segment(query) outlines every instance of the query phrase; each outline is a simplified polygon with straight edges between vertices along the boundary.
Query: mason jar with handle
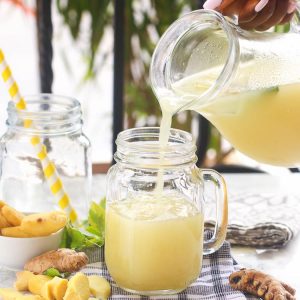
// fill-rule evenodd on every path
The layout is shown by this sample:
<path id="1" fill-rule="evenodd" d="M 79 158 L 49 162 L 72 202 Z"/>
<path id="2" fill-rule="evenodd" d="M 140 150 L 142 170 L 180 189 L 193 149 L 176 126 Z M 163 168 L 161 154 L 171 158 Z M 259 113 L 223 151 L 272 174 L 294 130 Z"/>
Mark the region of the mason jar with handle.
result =
<path id="1" fill-rule="evenodd" d="M 300 165 L 300 142 L 298 135 L 300 128 L 299 116 L 300 112 L 300 50 L 299 9 L 291 25 L 290 32 L 286 33 L 246 31 L 238 27 L 232 19 L 224 17 L 220 13 L 210 10 L 198 10 L 185 15 L 172 24 L 161 38 L 153 55 L 150 73 L 152 87 L 163 110 L 173 114 L 179 111 L 188 110 L 196 111 L 208 119 L 232 145 L 245 154 L 260 162 L 275 165 L 289 167 Z"/>
<path id="2" fill-rule="evenodd" d="M 224 180 L 221 175 L 212 170 L 201 170 L 196 167 L 195 143 L 190 134 L 183 131 L 172 129 L 169 140 L 169 144 L 162 150 L 159 144 L 159 128 L 138 128 L 124 131 L 119 134 L 117 140 L 117 151 L 115 155 L 116 164 L 109 170 L 107 184 L 106 228 L 105 239 L 105 260 L 110 274 L 120 287 L 132 293 L 147 295 L 173 294 L 183 290 L 198 278 L 201 271 L 202 257 L 217 250 L 223 244 L 226 234 L 228 215 L 226 187 Z M 217 211 L 213 236 L 209 239 L 204 238 L 204 217 L 205 195 L 204 191 L 207 186 L 215 188 L 214 199 Z"/>

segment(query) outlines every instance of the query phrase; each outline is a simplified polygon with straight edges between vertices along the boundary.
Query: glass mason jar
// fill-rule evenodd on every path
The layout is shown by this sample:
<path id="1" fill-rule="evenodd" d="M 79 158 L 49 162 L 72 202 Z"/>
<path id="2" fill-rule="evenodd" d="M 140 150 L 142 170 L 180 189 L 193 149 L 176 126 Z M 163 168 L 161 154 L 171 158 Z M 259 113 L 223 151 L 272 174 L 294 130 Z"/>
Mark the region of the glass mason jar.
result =
<path id="1" fill-rule="evenodd" d="M 148 295 L 156 295 L 177 293 L 185 288 L 198 278 L 201 270 L 202 256 L 216 251 L 222 244 L 225 238 L 227 225 L 227 203 L 226 188 L 223 178 L 216 172 L 212 170 L 199 170 L 195 164 L 197 159 L 195 153 L 196 147 L 194 141 L 189 133 L 183 131 L 172 129 L 168 145 L 162 149 L 159 145 L 159 128 L 138 128 L 124 131 L 117 138 L 117 151 L 115 155 L 116 164 L 109 170 L 107 182 L 107 198 L 106 217 L 105 258 L 108 269 L 111 275 L 120 287 L 133 293 Z M 204 189 L 206 185 L 213 186 L 215 190 L 214 199 L 216 203 L 217 218 L 213 237 L 207 241 L 203 236 L 204 226 Z"/>
<path id="2" fill-rule="evenodd" d="M 90 142 L 82 131 L 81 106 L 76 99 L 49 94 L 41 94 L 34 96 L 28 96 L 25 100 L 27 104 L 27 109 L 23 111 L 17 110 L 11 101 L 8 106 L 7 132 L 0 138 L 0 195 L 3 200 L 18 210 L 27 213 L 52 211 L 59 208 L 57 201 L 50 189 L 49 181 L 45 177 L 41 160 L 37 156 L 36 150 L 30 141 L 34 137 L 39 137 L 41 142 L 45 146 L 48 158 L 53 163 L 62 182 L 66 193 L 70 197 L 71 205 L 76 211 L 80 219 L 86 218 L 91 189 L 91 173 Z M 32 120 L 32 126 L 23 126 L 28 120 Z"/>

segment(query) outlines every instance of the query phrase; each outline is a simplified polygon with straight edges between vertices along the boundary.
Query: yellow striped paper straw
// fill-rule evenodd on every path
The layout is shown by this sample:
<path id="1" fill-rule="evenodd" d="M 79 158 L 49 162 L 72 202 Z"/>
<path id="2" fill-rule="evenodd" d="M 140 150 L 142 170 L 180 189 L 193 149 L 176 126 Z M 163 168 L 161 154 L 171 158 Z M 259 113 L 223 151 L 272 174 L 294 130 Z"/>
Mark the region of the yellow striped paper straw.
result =
<path id="1" fill-rule="evenodd" d="M 69 197 L 65 191 L 61 180 L 56 169 L 55 165 L 51 161 L 48 156 L 46 147 L 38 136 L 33 136 L 30 140 L 30 142 L 34 147 L 37 156 L 41 162 L 44 174 L 50 188 L 51 192 L 57 200 L 59 207 L 65 211 L 69 217 L 71 222 L 74 223 L 78 222 L 78 217 L 76 211 L 72 208 Z M 5 83 L 6 83 L 11 99 L 18 111 L 26 110 L 26 103 L 24 99 L 21 95 L 17 84 L 12 75 L 12 73 L 5 59 L 4 52 L 0 48 L 0 72 Z M 28 128 L 32 126 L 32 120 L 24 120 L 24 127 Z"/>

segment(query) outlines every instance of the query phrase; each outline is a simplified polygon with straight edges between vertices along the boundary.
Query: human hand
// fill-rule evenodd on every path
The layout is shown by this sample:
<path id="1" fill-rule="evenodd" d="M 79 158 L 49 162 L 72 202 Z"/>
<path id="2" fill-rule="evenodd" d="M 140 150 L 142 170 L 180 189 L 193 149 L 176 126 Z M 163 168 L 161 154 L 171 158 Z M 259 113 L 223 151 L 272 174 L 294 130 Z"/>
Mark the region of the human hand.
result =
<path id="1" fill-rule="evenodd" d="M 204 5 L 204 9 L 213 9 L 218 11 L 224 15 L 229 16 L 236 15 L 238 19 L 239 26 L 244 29 L 249 30 L 256 29 L 254 30 L 262 31 L 266 30 L 275 25 L 282 24 L 289 22 L 292 18 L 296 9 L 296 0 L 207 0 Z"/>

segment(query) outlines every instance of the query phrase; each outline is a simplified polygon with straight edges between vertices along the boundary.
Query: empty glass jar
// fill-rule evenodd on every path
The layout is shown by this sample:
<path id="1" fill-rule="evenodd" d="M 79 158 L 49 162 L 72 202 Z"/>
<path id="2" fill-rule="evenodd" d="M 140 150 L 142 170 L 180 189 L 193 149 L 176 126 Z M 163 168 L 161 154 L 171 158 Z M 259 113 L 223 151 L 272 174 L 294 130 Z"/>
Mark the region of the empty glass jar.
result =
<path id="1" fill-rule="evenodd" d="M 82 131 L 81 106 L 76 99 L 48 94 L 42 94 L 25 98 L 27 105 L 26 111 L 18 111 L 11 101 L 8 106 L 7 132 L 0 138 L 0 194 L 2 199 L 15 208 L 26 213 L 51 211 L 59 208 L 57 200 L 50 189 L 49 182 L 45 177 L 41 161 L 37 156 L 36 150 L 31 142 L 32 137 L 39 137 L 41 142 L 45 145 L 49 160 L 55 165 L 58 175 L 62 182 L 66 193 L 70 198 L 71 204 L 78 214 L 80 219 L 86 218 L 91 189 L 91 173 L 90 142 Z M 32 126 L 24 126 L 28 120 L 32 120 Z"/>

